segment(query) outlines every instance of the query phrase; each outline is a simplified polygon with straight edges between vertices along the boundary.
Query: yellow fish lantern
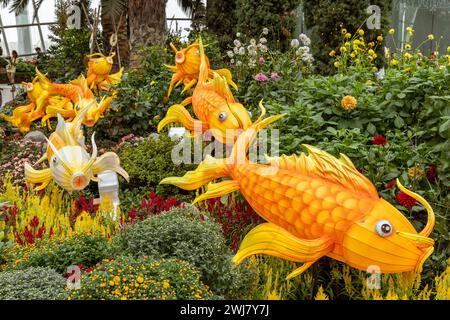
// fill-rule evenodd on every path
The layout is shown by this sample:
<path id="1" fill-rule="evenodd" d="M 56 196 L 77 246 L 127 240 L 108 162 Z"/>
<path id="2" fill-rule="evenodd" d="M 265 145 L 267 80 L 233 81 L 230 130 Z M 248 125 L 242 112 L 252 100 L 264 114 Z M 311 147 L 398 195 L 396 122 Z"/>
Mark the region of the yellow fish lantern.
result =
<path id="1" fill-rule="evenodd" d="M 43 111 L 47 103 L 47 99 L 49 98 L 49 94 L 47 90 L 45 90 L 39 82 L 39 78 L 35 77 L 32 81 L 27 83 L 25 82 L 21 83 L 26 90 L 27 94 L 29 100 L 35 104 L 36 111 Z"/>
<path id="2" fill-rule="evenodd" d="M 393 206 L 379 197 L 373 184 L 357 170 L 349 158 L 342 154 L 339 159 L 327 153 L 311 146 L 305 145 L 310 155 L 297 155 L 268 158 L 269 164 L 258 164 L 249 161 L 246 155 L 250 142 L 255 138 L 257 132 L 280 117 L 272 116 L 255 124 L 239 136 L 229 159 L 206 158 L 195 171 L 188 172 L 182 177 L 173 177 L 162 180 L 161 184 L 172 184 L 187 190 L 194 190 L 215 179 L 227 177 L 232 179 L 209 184 L 206 192 L 197 197 L 194 202 L 223 195 L 238 189 L 257 213 L 268 222 L 256 227 L 247 234 L 233 260 L 237 264 L 253 254 L 266 254 L 297 262 L 303 262 L 302 266 L 292 272 L 287 279 L 299 275 L 320 258 L 326 256 L 343 262 L 355 268 L 366 271 L 370 268 L 378 268 L 381 273 L 421 272 L 423 264 L 433 251 L 434 242 L 429 236 L 434 227 L 435 219 L 432 208 L 422 197 L 406 189 L 397 181 L 399 188 L 422 204 L 428 212 L 428 221 L 423 230 L 418 233 L 404 215 Z"/>
<path id="3" fill-rule="evenodd" d="M 30 130 L 31 124 L 38 119 L 40 119 L 46 113 L 43 111 L 37 111 L 35 107 L 35 102 L 28 103 L 29 104 L 15 108 L 12 116 L 8 116 L 0 113 L 0 117 L 9 122 L 15 127 L 19 128 L 21 133 L 28 133 Z"/>
<path id="4" fill-rule="evenodd" d="M 179 50 L 171 43 L 170 45 L 175 54 L 175 66 L 166 66 L 174 72 L 172 77 L 167 96 L 169 97 L 173 88 L 176 87 L 183 82 L 185 87 L 182 92 L 189 90 L 196 84 L 199 78 L 200 68 L 201 62 L 200 45 L 197 41 L 187 47 Z M 230 85 L 237 90 L 237 85 L 233 82 L 231 72 L 227 69 L 211 70 L 209 60 L 205 55 L 204 62 L 205 66 L 208 71 L 209 78 L 213 76 L 213 72 L 216 72 L 225 78 L 229 85 Z"/>
<path id="5" fill-rule="evenodd" d="M 84 145 L 84 137 L 80 128 L 82 120 L 90 105 L 74 119 L 73 123 L 66 124 L 61 116 L 58 115 L 58 125 L 56 130 L 47 141 L 48 145 L 46 156 L 50 167 L 42 170 L 34 170 L 29 163 L 25 164 L 25 177 L 27 182 L 34 185 L 40 184 L 35 190 L 42 190 L 53 180 L 60 186 L 69 192 L 82 190 L 87 187 L 91 180 L 97 181 L 96 177 L 99 173 L 109 170 L 117 172 L 127 180 L 129 178 L 127 173 L 120 165 L 120 161 L 117 155 L 112 152 L 108 152 L 97 158 L 97 148 L 94 138 L 95 132 L 92 136 L 92 146 L 93 150 L 91 155 L 88 154 Z"/>
<path id="6" fill-rule="evenodd" d="M 101 53 L 96 53 L 88 56 L 89 58 L 87 76 L 87 83 L 91 89 L 97 88 L 98 91 L 103 90 L 109 90 L 112 85 L 119 83 L 122 77 L 123 69 L 122 67 L 117 73 L 110 74 L 113 66 L 115 53 L 110 56 L 106 56 Z"/>
<path id="7" fill-rule="evenodd" d="M 203 132 L 210 130 L 214 137 L 224 144 L 230 144 L 234 143 L 236 137 L 252 123 L 248 112 L 242 104 L 236 102 L 225 78 L 214 72 L 213 79 L 209 79 L 208 66 L 201 39 L 200 38 L 199 43 L 201 63 L 200 68 L 199 82 L 194 91 L 192 97 L 187 98 L 182 103 L 170 107 L 165 116 L 158 125 L 158 131 L 161 131 L 168 123 L 182 123 L 187 130 L 192 131 L 198 127 Z M 191 117 L 185 106 L 192 103 L 193 110 L 198 120 Z"/>

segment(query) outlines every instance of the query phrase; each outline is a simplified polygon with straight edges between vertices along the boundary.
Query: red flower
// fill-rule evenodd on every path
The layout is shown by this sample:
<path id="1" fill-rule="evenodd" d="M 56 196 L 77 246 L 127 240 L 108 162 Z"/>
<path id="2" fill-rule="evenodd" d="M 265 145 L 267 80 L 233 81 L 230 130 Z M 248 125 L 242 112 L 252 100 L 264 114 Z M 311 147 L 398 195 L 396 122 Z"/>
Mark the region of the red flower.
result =
<path id="1" fill-rule="evenodd" d="M 383 146 L 387 144 L 388 142 L 386 138 L 386 137 L 380 135 L 376 135 L 376 136 L 372 138 L 371 143 L 374 145 L 379 145 Z"/>
<path id="2" fill-rule="evenodd" d="M 428 167 L 428 169 L 426 175 L 428 180 L 431 182 L 435 182 L 437 179 L 437 169 L 436 165 L 432 164 Z"/>
<path id="3" fill-rule="evenodd" d="M 386 185 L 386 190 L 390 190 L 395 186 L 396 182 L 397 181 L 393 180 L 391 181 L 387 184 Z"/>
<path id="4" fill-rule="evenodd" d="M 39 220 L 37 216 L 35 216 L 31 219 L 30 224 L 30 225 L 34 230 L 37 226 L 38 228 L 39 222 Z"/>
<path id="5" fill-rule="evenodd" d="M 411 209 L 417 202 L 415 199 L 403 192 L 397 193 L 396 200 L 398 203 L 406 208 Z"/>

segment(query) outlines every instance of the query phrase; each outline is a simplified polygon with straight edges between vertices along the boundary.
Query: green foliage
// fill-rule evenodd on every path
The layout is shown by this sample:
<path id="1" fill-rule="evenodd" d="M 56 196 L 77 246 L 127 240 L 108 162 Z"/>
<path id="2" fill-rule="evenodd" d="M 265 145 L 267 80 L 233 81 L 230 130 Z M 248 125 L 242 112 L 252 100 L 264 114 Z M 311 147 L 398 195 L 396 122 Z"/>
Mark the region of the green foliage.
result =
<path id="1" fill-rule="evenodd" d="M 160 135 L 157 139 L 150 137 L 141 142 L 137 146 L 127 145 L 123 148 L 119 155 L 122 163 L 122 167 L 127 171 L 130 177 L 130 183 L 123 183 L 121 188 L 133 190 L 137 188 L 141 189 L 140 195 L 148 194 L 151 190 L 160 195 L 169 196 L 173 196 L 177 198 L 188 198 L 187 193 L 173 186 L 163 185 L 159 185 L 160 181 L 166 177 L 182 175 L 186 172 L 195 168 L 195 165 L 181 164 L 177 165 L 173 163 L 171 156 L 172 150 L 178 142 L 171 140 L 167 135 Z"/>
<path id="2" fill-rule="evenodd" d="M 276 41 L 278 49 L 286 49 L 293 34 L 297 23 L 295 11 L 301 2 L 300 0 L 236 0 L 236 12 L 235 10 L 237 25 L 236 30 L 239 32 L 244 32 L 251 37 L 256 37 L 260 35 L 260 30 L 264 27 L 269 29 L 268 39 Z"/>
<path id="3" fill-rule="evenodd" d="M 330 63 L 330 59 L 329 52 L 333 50 L 338 51 L 342 39 L 341 29 L 344 28 L 353 35 L 361 27 L 366 33 L 366 38 L 370 41 L 376 41 L 376 37 L 381 34 L 386 34 L 389 27 L 389 19 L 391 14 L 392 4 L 392 0 L 377 0 L 373 1 L 365 0 L 347 0 L 343 1 L 323 0 L 303 0 L 306 27 L 312 31 L 311 39 L 313 44 L 312 52 L 317 62 L 317 66 L 321 73 L 328 74 L 332 72 L 333 68 Z M 370 5 L 376 5 L 380 7 L 381 17 L 381 30 L 367 30 L 366 23 L 366 19 L 370 16 L 366 11 Z M 380 46 L 378 55 L 382 57 L 383 53 Z"/>
<path id="4" fill-rule="evenodd" d="M 91 272 L 83 275 L 81 279 L 81 288 L 73 291 L 69 294 L 69 299 L 79 299 L 84 300 L 93 299 L 98 300 L 102 299 L 111 300 L 132 300 L 136 299 L 141 300 L 170 300 L 177 299 L 188 300 L 209 299 L 213 298 L 213 294 L 200 280 L 200 276 L 196 268 L 184 261 L 173 259 L 167 259 L 153 260 L 146 257 L 133 258 L 129 257 L 121 257 L 111 261 L 107 260 L 100 264 Z"/>
<path id="5" fill-rule="evenodd" d="M 39 267 L 37 268 L 32 267 L 24 270 L 15 270 L 0 272 L 0 300 L 56 300 L 65 299 L 66 293 L 64 289 L 66 285 L 66 281 L 62 276 L 52 269 Z"/>
<path id="6" fill-rule="evenodd" d="M 252 269 L 245 265 L 234 267 L 231 261 L 231 253 L 225 242 L 220 225 L 208 219 L 204 216 L 195 213 L 190 209 L 181 209 L 177 208 L 157 216 L 149 218 L 126 228 L 123 235 L 119 240 L 124 251 L 136 256 L 148 256 L 156 258 L 168 258 L 173 257 L 187 261 L 200 269 L 202 275 L 201 279 L 217 294 L 230 298 L 245 297 L 247 288 L 249 291 L 253 282 Z"/>
<path id="7" fill-rule="evenodd" d="M 236 17 L 235 19 L 236 11 L 236 0 L 230 0 L 226 1 L 218 0 L 210 0 L 207 5 L 206 24 L 209 32 L 216 34 L 219 40 L 219 47 L 223 50 L 227 49 L 227 44 L 232 42 L 234 38 L 232 38 L 236 31 Z"/>
<path id="8" fill-rule="evenodd" d="M 112 251 L 109 245 L 108 240 L 100 236 L 80 235 L 76 235 L 66 239 L 58 239 L 52 238 L 38 242 L 37 244 L 23 247 L 21 246 L 16 246 L 9 250 L 6 255 L 8 262 L 7 267 L 11 269 L 22 269 L 30 267 L 48 267 L 53 269 L 63 275 L 69 266 L 78 265 L 82 265 L 85 267 L 89 267 L 93 266 L 100 261 L 113 255 Z"/>

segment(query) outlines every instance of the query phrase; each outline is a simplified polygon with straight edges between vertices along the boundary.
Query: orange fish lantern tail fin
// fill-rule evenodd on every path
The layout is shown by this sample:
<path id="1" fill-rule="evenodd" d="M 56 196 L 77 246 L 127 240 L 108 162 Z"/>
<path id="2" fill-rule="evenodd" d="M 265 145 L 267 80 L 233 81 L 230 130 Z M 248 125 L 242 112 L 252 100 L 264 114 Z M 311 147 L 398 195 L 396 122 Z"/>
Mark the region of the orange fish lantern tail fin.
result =
<path id="1" fill-rule="evenodd" d="M 205 54 L 204 47 L 201 37 L 200 36 L 199 41 L 200 61 L 199 79 L 198 81 L 200 85 L 204 84 L 208 78 L 209 76 L 209 69 L 207 59 Z"/>
<path id="2" fill-rule="evenodd" d="M 243 240 L 237 253 L 232 260 L 235 264 L 239 264 L 247 257 L 257 254 L 265 254 L 296 262 L 301 262 L 305 263 L 287 276 L 287 280 L 299 275 L 312 265 L 316 261 L 332 251 L 334 246 L 333 242 L 330 238 L 326 237 L 309 240 L 297 238 L 283 228 L 272 223 L 263 223 L 250 231 Z"/>

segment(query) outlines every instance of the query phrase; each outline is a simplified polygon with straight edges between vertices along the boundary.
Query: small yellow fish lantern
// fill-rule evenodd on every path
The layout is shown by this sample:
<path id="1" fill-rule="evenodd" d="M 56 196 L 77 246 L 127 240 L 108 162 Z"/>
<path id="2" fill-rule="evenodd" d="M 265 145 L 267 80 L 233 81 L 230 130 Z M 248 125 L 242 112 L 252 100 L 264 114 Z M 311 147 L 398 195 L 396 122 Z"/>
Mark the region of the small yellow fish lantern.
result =
<path id="1" fill-rule="evenodd" d="M 53 180 L 57 184 L 69 192 L 82 190 L 87 187 L 91 180 L 96 181 L 98 174 L 108 170 L 116 172 L 123 176 L 127 181 L 129 177 L 127 173 L 120 165 L 120 161 L 117 155 L 112 152 L 108 152 L 98 158 L 97 148 L 94 137 L 95 133 L 91 137 L 93 153 L 89 156 L 84 144 L 84 136 L 80 128 L 85 115 L 93 104 L 89 104 L 75 118 L 72 123 L 65 123 L 63 117 L 58 114 L 58 125 L 54 133 L 47 139 L 48 147 L 46 153 L 40 162 L 46 159 L 49 163 L 49 168 L 41 170 L 35 170 L 27 162 L 25 165 L 25 176 L 27 182 L 34 185 L 39 184 L 36 190 L 42 190 Z"/>
<path id="2" fill-rule="evenodd" d="M 110 56 L 106 56 L 101 53 L 97 53 L 86 56 L 89 57 L 87 76 L 87 82 L 90 88 L 92 89 L 96 88 L 98 90 L 109 90 L 111 86 L 120 82 L 122 77 L 123 69 L 122 67 L 117 73 L 111 74 L 110 75 L 114 62 L 115 51 Z"/>
<path id="3" fill-rule="evenodd" d="M 398 180 L 398 187 L 423 205 L 428 213 L 428 222 L 422 231 L 417 232 L 407 218 L 393 206 L 379 197 L 373 184 L 359 172 L 348 157 L 341 154 L 340 158 L 336 158 L 329 154 L 312 146 L 304 145 L 309 154 L 276 157 L 268 159 L 269 164 L 252 163 L 246 156 L 250 143 L 256 137 L 256 133 L 281 116 L 272 116 L 266 119 L 255 122 L 253 126 L 240 135 L 233 149 L 231 157 L 227 159 L 206 158 L 195 171 L 190 171 L 182 177 L 173 177 L 162 180 L 160 184 L 172 184 L 187 190 L 194 190 L 213 180 L 225 177 L 232 179 L 208 184 L 207 191 L 196 198 L 195 202 L 224 195 L 239 190 L 257 213 L 267 221 L 251 230 L 244 239 L 233 261 L 237 264 L 253 254 L 266 254 L 297 262 L 303 262 L 302 266 L 292 272 L 287 279 L 297 276 L 323 256 L 327 256 L 364 271 L 377 269 L 382 273 L 421 272 L 423 264 L 433 251 L 434 240 L 429 237 L 434 227 L 435 219 L 433 210 L 426 200 L 419 195 L 404 188 Z"/>
<path id="4" fill-rule="evenodd" d="M 242 104 L 236 102 L 227 82 L 227 79 L 214 71 L 210 79 L 208 66 L 202 42 L 200 38 L 198 45 L 200 52 L 200 59 L 199 82 L 194 91 L 192 96 L 184 100 L 181 104 L 177 104 L 170 107 L 165 116 L 158 125 L 158 132 L 162 130 L 165 126 L 171 123 L 181 123 L 188 130 L 192 132 L 199 128 L 202 132 L 193 132 L 196 134 L 210 130 L 212 135 L 223 144 L 233 144 L 238 135 L 244 130 L 250 126 L 252 122 L 249 113 Z M 198 120 L 193 118 L 184 107 L 192 103 L 194 113 Z"/>
<path id="5" fill-rule="evenodd" d="M 184 88 L 182 92 L 189 90 L 196 84 L 199 79 L 200 69 L 202 63 L 209 77 L 212 77 L 214 72 L 225 78 L 227 83 L 237 90 L 237 85 L 233 82 L 231 72 L 227 69 L 212 70 L 210 67 L 210 63 L 208 58 L 205 54 L 202 62 L 201 51 L 202 49 L 199 41 L 196 41 L 184 49 L 178 50 L 172 42 L 170 45 L 175 54 L 175 66 L 165 65 L 174 72 L 172 77 L 167 96 L 169 97 L 172 90 L 183 82 L 184 84 Z"/>

